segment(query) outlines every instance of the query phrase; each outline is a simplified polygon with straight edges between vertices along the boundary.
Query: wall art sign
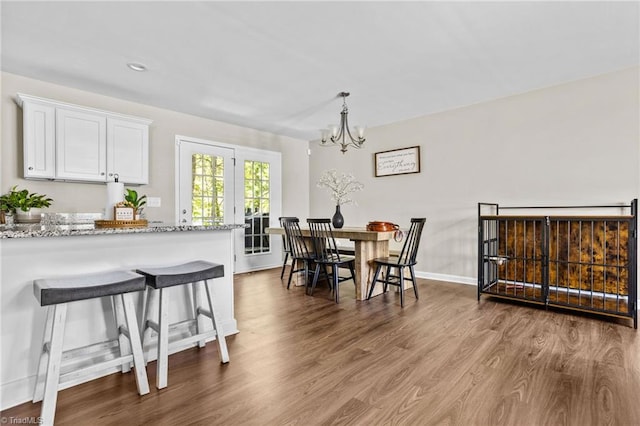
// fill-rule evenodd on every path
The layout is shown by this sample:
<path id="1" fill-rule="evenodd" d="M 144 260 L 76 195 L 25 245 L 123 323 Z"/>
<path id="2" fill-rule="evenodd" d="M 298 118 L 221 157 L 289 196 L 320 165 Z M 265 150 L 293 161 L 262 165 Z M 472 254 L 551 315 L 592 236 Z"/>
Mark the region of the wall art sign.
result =
<path id="1" fill-rule="evenodd" d="M 420 173 L 420 146 L 415 146 L 413 147 L 403 148 L 375 153 L 375 176 L 378 177 L 405 174 Z"/>

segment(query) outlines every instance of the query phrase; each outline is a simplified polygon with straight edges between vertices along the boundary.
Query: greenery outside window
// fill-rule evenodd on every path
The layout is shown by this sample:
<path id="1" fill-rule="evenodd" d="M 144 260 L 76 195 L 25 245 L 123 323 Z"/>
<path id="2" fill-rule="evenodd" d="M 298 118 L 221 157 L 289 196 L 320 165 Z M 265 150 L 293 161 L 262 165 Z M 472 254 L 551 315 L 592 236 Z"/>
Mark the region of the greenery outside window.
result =
<path id="1" fill-rule="evenodd" d="M 245 223 L 251 226 L 245 229 L 245 254 L 251 254 L 266 253 L 270 252 L 270 241 L 269 236 L 264 230 L 269 226 L 270 206 L 270 165 L 268 162 L 252 161 L 246 160 L 244 164 L 244 200 Z"/>
<path id="2" fill-rule="evenodd" d="M 224 223 L 224 158 L 211 155 L 203 154 L 193 154 L 192 159 L 192 225 L 218 225 Z"/>

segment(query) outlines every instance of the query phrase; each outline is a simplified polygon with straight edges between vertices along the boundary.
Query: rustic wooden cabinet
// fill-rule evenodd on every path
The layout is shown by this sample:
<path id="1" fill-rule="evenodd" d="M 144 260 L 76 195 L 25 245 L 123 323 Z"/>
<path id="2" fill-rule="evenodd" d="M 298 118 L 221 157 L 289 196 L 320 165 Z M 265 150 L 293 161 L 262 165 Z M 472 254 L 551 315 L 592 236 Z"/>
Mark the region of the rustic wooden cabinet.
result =
<path id="1" fill-rule="evenodd" d="M 633 200 L 629 205 L 605 206 L 544 207 L 548 210 L 579 208 L 593 211 L 622 212 L 617 214 L 552 215 L 501 215 L 501 211 L 518 209 L 522 211 L 535 209 L 531 207 L 502 207 L 497 204 L 478 203 L 478 300 L 482 294 L 546 305 L 550 305 L 632 319 L 637 329 L 637 200 Z"/>
<path id="2" fill-rule="evenodd" d="M 86 182 L 102 182 L 113 181 L 117 173 L 120 182 L 131 184 L 147 184 L 149 171 L 149 130 L 150 120 L 61 102 L 22 94 L 17 95 L 18 104 L 23 107 L 23 125 L 24 177 L 28 179 L 47 179 Z"/>

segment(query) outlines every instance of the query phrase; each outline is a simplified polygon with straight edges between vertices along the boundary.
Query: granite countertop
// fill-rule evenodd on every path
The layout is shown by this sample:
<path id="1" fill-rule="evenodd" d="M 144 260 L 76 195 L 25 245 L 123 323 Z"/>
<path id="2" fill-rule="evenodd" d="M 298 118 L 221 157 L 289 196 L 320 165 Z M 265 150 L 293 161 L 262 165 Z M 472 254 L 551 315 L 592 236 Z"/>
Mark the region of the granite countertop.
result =
<path id="1" fill-rule="evenodd" d="M 81 223 L 59 224 L 52 223 L 26 224 L 0 225 L 0 239 L 25 238 L 57 237 L 91 235 L 103 235 L 124 234 L 147 233 L 178 232 L 193 231 L 214 231 L 240 229 L 247 227 L 245 224 L 227 224 L 207 226 L 179 225 L 160 222 L 150 222 L 147 227 L 124 228 L 96 228 L 93 223 Z"/>

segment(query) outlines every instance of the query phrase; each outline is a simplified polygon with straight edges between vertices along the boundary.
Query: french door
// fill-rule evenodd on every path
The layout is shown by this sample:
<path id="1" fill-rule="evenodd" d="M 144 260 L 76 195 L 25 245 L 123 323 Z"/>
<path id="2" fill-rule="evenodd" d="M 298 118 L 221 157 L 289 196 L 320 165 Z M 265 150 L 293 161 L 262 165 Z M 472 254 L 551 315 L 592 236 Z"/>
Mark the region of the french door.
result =
<path id="1" fill-rule="evenodd" d="M 246 148 L 238 148 L 236 152 L 236 182 L 241 182 L 236 188 L 236 223 L 244 223 L 250 226 L 243 231 L 236 234 L 236 262 L 236 272 L 243 272 L 264 269 L 281 265 L 282 247 L 282 237 L 266 234 L 266 228 L 279 226 L 278 218 L 281 214 L 281 158 L 280 153 L 269 151 Z"/>
<path id="2" fill-rule="evenodd" d="M 181 139 L 178 140 L 179 158 L 178 172 L 179 176 L 178 195 L 179 203 L 178 217 L 181 224 L 190 225 L 213 225 L 234 222 L 234 180 L 233 163 L 234 149 Z"/>
<path id="3" fill-rule="evenodd" d="M 180 224 L 209 225 L 237 223 L 248 225 L 247 228 L 234 231 L 235 272 L 244 272 L 268 268 L 281 265 L 281 237 L 266 234 L 266 228 L 277 225 L 281 210 L 281 164 L 280 153 L 217 143 L 192 138 L 176 137 L 177 149 L 177 216 Z"/>

